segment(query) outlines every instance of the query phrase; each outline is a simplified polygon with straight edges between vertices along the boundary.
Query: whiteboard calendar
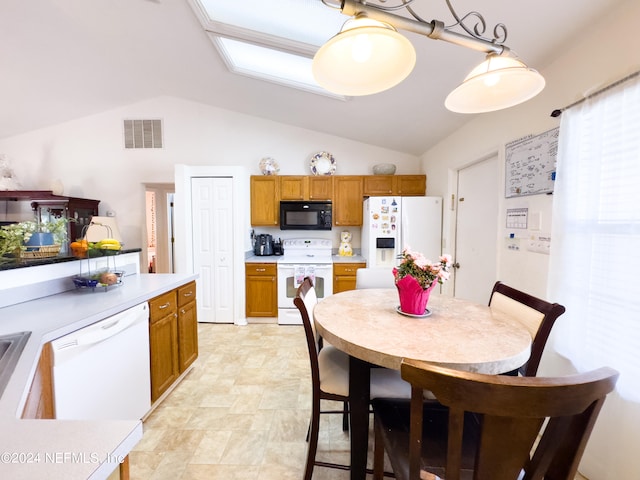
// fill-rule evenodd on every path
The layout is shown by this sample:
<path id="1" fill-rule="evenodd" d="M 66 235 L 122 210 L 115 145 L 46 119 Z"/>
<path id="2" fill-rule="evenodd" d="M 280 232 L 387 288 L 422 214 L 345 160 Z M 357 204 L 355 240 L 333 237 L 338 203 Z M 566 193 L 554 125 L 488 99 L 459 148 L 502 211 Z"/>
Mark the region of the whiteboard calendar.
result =
<path id="1" fill-rule="evenodd" d="M 505 148 L 505 197 L 508 197 L 552 193 L 555 176 L 558 144 L 559 128 L 558 127 L 538 135 L 526 137 L 507 144 Z"/>

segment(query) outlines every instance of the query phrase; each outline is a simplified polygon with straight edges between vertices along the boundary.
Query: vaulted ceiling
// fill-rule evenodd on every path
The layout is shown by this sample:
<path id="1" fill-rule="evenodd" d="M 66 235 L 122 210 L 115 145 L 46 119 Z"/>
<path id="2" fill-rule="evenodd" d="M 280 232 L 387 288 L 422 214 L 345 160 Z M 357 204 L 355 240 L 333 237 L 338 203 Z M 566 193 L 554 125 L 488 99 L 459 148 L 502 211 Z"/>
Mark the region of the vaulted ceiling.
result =
<path id="1" fill-rule="evenodd" d="M 477 52 L 407 33 L 417 52 L 417 65 L 409 78 L 395 88 L 379 94 L 342 101 L 230 73 L 199 22 L 188 0 L 2 0 L 0 7 L 0 139 L 158 96 L 173 96 L 417 155 L 465 123 L 472 117 L 448 112 L 443 105 L 445 97 L 484 56 Z M 580 41 L 580 31 L 626 0 L 527 0 L 453 0 L 453 6 L 463 14 L 474 8 L 484 15 L 490 25 L 501 22 L 507 25 L 509 33 L 507 43 L 524 61 L 544 74 L 545 67 L 569 44 Z M 418 0 L 414 7 L 426 19 L 439 19 L 452 24 L 443 0 Z"/>

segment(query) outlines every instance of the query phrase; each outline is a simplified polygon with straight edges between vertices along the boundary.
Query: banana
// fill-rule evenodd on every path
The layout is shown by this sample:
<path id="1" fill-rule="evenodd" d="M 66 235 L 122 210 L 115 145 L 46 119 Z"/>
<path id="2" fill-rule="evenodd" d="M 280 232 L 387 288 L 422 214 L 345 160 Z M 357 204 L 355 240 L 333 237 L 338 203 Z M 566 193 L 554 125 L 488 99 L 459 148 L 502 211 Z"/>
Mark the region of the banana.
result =
<path id="1" fill-rule="evenodd" d="M 105 250 L 119 250 L 121 249 L 121 245 L 119 241 L 115 239 L 109 238 L 107 238 L 102 240 L 97 244 L 97 248 Z"/>

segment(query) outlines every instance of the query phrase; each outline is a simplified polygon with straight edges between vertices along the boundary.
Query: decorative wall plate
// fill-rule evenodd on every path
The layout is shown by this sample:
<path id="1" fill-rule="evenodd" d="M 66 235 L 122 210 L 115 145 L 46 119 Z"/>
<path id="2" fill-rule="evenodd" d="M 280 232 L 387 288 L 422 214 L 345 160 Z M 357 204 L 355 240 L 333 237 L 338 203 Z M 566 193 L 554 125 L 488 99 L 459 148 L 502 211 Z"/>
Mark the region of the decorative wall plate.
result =
<path id="1" fill-rule="evenodd" d="M 279 167 L 277 162 L 273 158 L 269 157 L 265 157 L 260 160 L 259 167 L 263 175 L 276 175 L 279 171 Z"/>
<path id="2" fill-rule="evenodd" d="M 311 172 L 315 175 L 333 175 L 336 170 L 336 162 L 334 158 L 330 153 L 326 152 L 318 152 L 311 158 L 310 165 Z"/>

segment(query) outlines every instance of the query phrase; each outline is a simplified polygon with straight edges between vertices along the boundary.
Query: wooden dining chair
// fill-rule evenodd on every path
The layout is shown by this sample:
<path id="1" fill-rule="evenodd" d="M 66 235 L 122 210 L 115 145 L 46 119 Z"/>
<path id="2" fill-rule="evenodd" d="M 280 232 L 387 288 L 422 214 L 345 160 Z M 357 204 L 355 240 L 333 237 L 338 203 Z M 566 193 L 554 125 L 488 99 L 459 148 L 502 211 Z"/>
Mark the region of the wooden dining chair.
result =
<path id="1" fill-rule="evenodd" d="M 435 478 L 450 480 L 470 479 L 513 480 L 573 480 L 595 422 L 607 394 L 613 391 L 619 372 L 607 367 L 585 373 L 553 378 L 488 375 L 449 369 L 414 360 L 404 360 L 401 367 L 402 377 L 412 384 L 412 400 L 402 403 L 385 399 L 373 400 L 375 418 L 374 480 L 382 480 L 381 473 L 385 449 L 396 477 L 401 480 Z M 424 389 L 433 391 L 439 403 L 423 402 Z"/>
<path id="2" fill-rule="evenodd" d="M 317 296 L 311 280 L 307 277 L 298 288 L 294 302 L 300 313 L 304 327 L 310 362 L 312 386 L 312 408 L 309 431 L 307 437 L 309 443 L 305 468 L 304 479 L 311 480 L 314 466 L 318 466 L 348 470 L 350 466 L 328 462 L 316 461 L 316 454 L 318 445 L 320 414 L 342 414 L 344 418 L 348 418 L 349 384 L 349 356 L 326 342 L 322 342 L 316 330 L 313 318 L 313 310 L 317 302 Z M 411 386 L 402 379 L 398 371 L 385 369 L 371 369 L 371 398 L 381 397 L 402 398 L 410 398 Z M 341 401 L 345 408 L 337 410 L 321 410 L 321 404 L 322 400 Z M 343 419 L 343 429 L 347 428 Z"/>
<path id="3" fill-rule="evenodd" d="M 550 303 L 497 281 L 492 290 L 488 306 L 493 310 L 505 313 L 521 322 L 530 332 L 532 339 L 531 353 L 528 361 L 517 370 L 510 373 L 526 376 L 535 376 L 537 372 L 544 349 L 550 333 L 557 318 L 565 312 L 565 307 L 557 303 Z"/>
<path id="4" fill-rule="evenodd" d="M 356 270 L 356 289 L 375 288 L 395 288 L 395 280 L 390 268 L 360 268 Z"/>

